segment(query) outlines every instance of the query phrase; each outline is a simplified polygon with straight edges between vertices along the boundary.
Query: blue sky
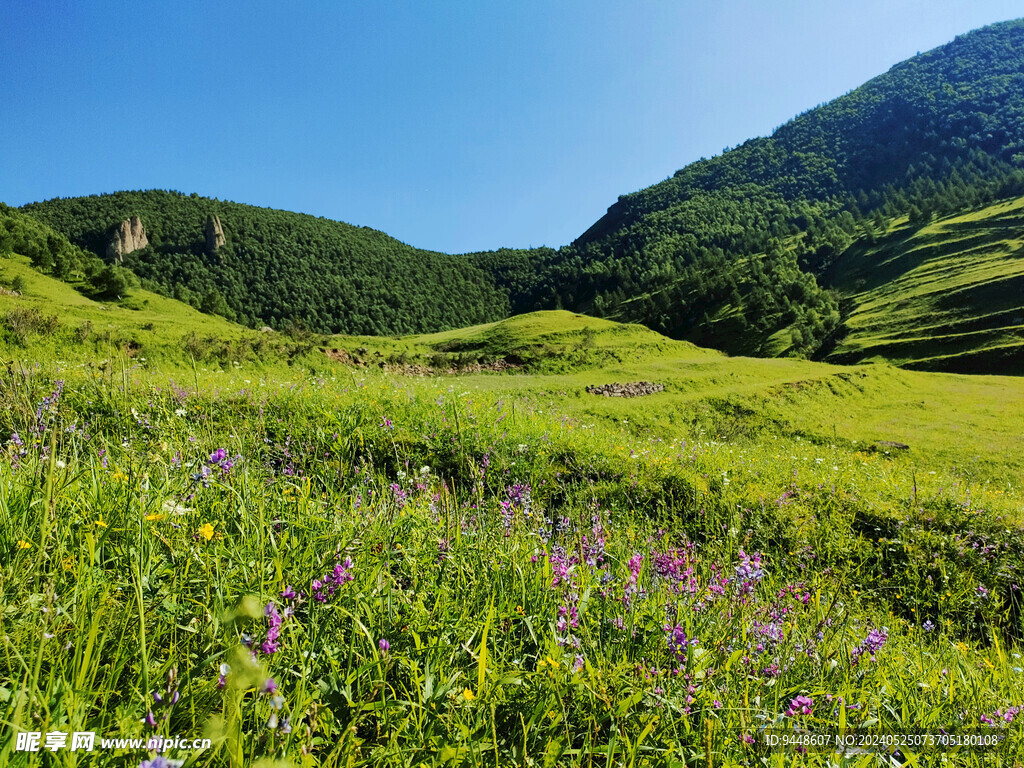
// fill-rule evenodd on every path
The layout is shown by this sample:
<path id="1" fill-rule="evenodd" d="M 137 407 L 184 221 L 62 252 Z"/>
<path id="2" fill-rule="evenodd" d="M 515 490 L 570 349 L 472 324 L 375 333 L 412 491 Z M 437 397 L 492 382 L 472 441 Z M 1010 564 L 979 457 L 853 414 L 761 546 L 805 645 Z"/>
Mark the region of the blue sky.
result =
<path id="1" fill-rule="evenodd" d="M 1022 14 L 1018 2 L 975 0 L 801 0 L 629 2 L 598 0 L 512 0 L 506 4 L 445 0 L 362 0 L 138 3 L 76 0 L 8 4 L 0 33 L 0 200 L 14 206 L 36 200 L 130 189 L 164 188 L 318 215 L 373 227 L 419 247 L 452 252 L 568 243 L 602 215 L 617 196 L 659 182 L 687 163 L 771 131 L 795 114 L 834 98 L 902 60 L 972 29 Z"/>

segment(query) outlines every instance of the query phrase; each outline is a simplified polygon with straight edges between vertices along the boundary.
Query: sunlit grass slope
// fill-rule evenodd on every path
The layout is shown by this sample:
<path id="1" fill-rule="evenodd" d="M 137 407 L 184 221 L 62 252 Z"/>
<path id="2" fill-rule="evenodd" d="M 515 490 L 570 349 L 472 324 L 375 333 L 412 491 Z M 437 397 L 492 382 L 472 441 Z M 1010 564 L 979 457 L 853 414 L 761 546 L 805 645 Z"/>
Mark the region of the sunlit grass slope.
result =
<path id="1" fill-rule="evenodd" d="M 881 440 L 910 445 L 901 462 L 936 463 L 997 482 L 1024 470 L 1024 380 L 1010 377 L 949 375 L 904 370 L 887 365 L 840 366 L 799 360 L 733 357 L 667 338 L 638 325 L 626 325 L 564 311 L 530 313 L 494 323 L 428 335 L 400 337 L 311 337 L 300 339 L 243 328 L 218 317 L 201 314 L 182 303 L 136 289 L 121 303 L 91 301 L 63 282 L 41 275 L 17 257 L 0 261 L 0 280 L 8 284 L 20 276 L 25 285 L 23 296 L 0 295 L 0 315 L 4 358 L 25 361 L 66 360 L 94 364 L 122 355 L 151 370 L 255 368 L 265 371 L 298 369 L 321 376 L 347 378 L 373 369 L 388 379 L 406 370 L 449 378 L 451 369 L 465 371 L 452 379 L 454 386 L 522 399 L 538 406 L 669 439 L 684 433 L 722 440 L 800 439 L 817 443 L 840 443 L 852 451 L 868 449 Z M 587 394 L 586 386 L 646 380 L 664 385 L 665 391 L 635 400 Z M 475 372 L 472 364 L 506 360 L 515 367 L 506 373 Z M 346 366 L 331 358 L 331 350 L 343 350 L 363 366 Z"/>
<path id="2" fill-rule="evenodd" d="M 1016 198 L 958 215 L 935 220 L 922 227 L 913 227 L 904 219 L 875 245 L 863 243 L 850 248 L 835 266 L 830 281 L 847 296 L 846 335 L 827 358 L 841 363 L 883 358 L 905 367 L 975 373 L 1024 374 L 1024 198 Z"/>
<path id="3" fill-rule="evenodd" d="M 284 363 L 295 349 L 278 335 L 262 333 L 231 322 L 219 316 L 203 314 L 184 303 L 135 287 L 122 300 L 93 300 L 70 284 L 33 270 L 26 258 L 15 255 L 0 260 L 0 283 L 8 287 L 18 281 L 22 287 L 19 296 L 7 288 L 0 296 L 0 349 L 7 359 L 35 360 L 51 358 L 94 362 L 111 358 L 121 353 L 133 358 L 144 358 L 151 363 L 183 366 L 214 351 L 224 360 Z"/>
<path id="4" fill-rule="evenodd" d="M 444 373 L 464 355 L 483 362 L 504 358 L 524 363 L 513 373 L 476 372 L 459 375 L 457 387 L 523 398 L 584 417 L 671 439 L 683 432 L 724 440 L 757 440 L 782 436 L 820 443 L 840 443 L 855 452 L 885 441 L 907 445 L 906 462 L 938 462 L 981 477 L 1004 478 L 1024 469 L 1024 380 L 1005 376 L 973 376 L 905 370 L 884 363 L 844 366 L 799 360 L 734 357 L 666 338 L 641 326 L 620 324 L 566 312 L 539 312 L 491 324 L 437 334 L 390 339 L 358 337 L 330 337 L 329 346 L 350 351 L 361 349 L 368 364 L 399 361 L 426 366 L 421 373 Z M 640 398 L 599 397 L 586 392 L 586 386 L 644 380 L 664 385 L 664 392 Z"/>

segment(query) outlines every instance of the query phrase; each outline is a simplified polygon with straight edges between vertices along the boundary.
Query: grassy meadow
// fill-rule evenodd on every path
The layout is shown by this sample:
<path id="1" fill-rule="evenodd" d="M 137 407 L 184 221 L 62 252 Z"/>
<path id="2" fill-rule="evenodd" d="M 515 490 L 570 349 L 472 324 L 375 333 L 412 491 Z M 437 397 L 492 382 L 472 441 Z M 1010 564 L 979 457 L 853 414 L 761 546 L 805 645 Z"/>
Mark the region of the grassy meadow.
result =
<path id="1" fill-rule="evenodd" d="M 189 766 L 520 766 L 918 765 L 1014 765 L 1024 760 L 1021 595 L 1023 382 L 1014 378 L 925 373 L 876 364 L 842 367 L 802 361 L 731 358 L 630 326 L 564 313 L 538 313 L 461 331 L 397 339 L 259 334 L 171 306 L 138 290 L 126 304 L 71 306 L 81 298 L 15 260 L 0 263 L 5 275 L 24 268 L 25 295 L 0 297 L 5 374 L 0 378 L 0 722 L 0 765 L 159 766 L 178 760 Z M 770 735 L 840 733 L 998 735 L 991 750 L 907 746 L 830 752 L 766 747 Z M 12 735 L 18 731 L 210 738 L 206 750 L 19 751 Z M 664 384 L 659 394 L 630 400 L 586 394 L 586 385 L 642 380 Z M 514 368 L 502 373 L 485 369 L 499 359 Z"/>
<path id="2" fill-rule="evenodd" d="M 834 266 L 830 281 L 848 300 L 847 334 L 831 353 L 829 359 L 846 362 L 878 358 L 921 369 L 978 373 L 997 372 L 1024 374 L 1024 239 L 1020 234 L 1024 218 L 1024 198 L 1017 197 L 913 226 L 904 217 L 874 243 L 863 239 L 848 250 Z"/>

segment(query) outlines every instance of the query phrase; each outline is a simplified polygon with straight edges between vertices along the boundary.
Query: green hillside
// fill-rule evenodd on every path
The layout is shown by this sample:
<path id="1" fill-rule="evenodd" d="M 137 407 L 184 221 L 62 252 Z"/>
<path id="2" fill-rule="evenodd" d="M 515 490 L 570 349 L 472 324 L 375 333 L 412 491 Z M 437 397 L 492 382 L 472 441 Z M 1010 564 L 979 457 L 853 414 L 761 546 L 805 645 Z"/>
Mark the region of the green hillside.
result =
<path id="1" fill-rule="evenodd" d="M 0 354 L 7 359 L 27 362 L 54 359 L 107 368 L 116 357 L 139 364 L 181 366 L 195 363 L 215 365 L 250 363 L 277 365 L 289 363 L 315 349 L 316 335 L 303 332 L 283 334 L 250 329 L 215 315 L 204 314 L 185 303 L 141 288 L 134 274 L 120 266 L 103 264 L 97 257 L 80 249 L 43 223 L 0 204 Z"/>
<path id="2" fill-rule="evenodd" d="M 296 324 L 313 331 L 364 334 L 395 334 L 455 327 L 497 319 L 509 314 L 509 302 L 494 286 L 489 276 L 463 258 L 413 248 L 375 230 L 306 215 L 163 191 L 151 190 L 45 201 L 21 209 L 97 255 L 105 255 L 113 230 L 123 221 L 137 216 L 146 230 L 149 245 L 124 256 L 124 263 L 149 287 L 209 312 L 220 314 L 248 325 L 283 328 Z M 206 246 L 205 226 L 213 215 L 221 221 L 225 243 L 215 250 Z"/>
<path id="3" fill-rule="evenodd" d="M 906 367 L 974 373 L 998 372 L 1024 375 L 1024 198 L 1014 198 L 954 216 L 943 217 L 923 225 L 901 220 L 893 230 L 873 243 L 862 240 L 843 253 L 826 278 L 847 298 L 840 340 L 826 358 L 837 362 L 852 362 L 874 358 L 885 359 Z"/>
<path id="4" fill-rule="evenodd" d="M 837 299 L 801 277 L 820 277 L 856 237 L 885 229 L 887 220 L 904 215 L 946 214 L 1023 191 L 1021 169 L 1024 157 L 1024 21 L 1012 21 L 978 30 L 902 63 L 842 97 L 798 116 L 765 138 L 753 139 L 717 157 L 693 163 L 659 184 L 620 198 L 605 215 L 538 275 L 535 292 L 541 301 L 560 300 L 563 306 L 596 312 L 736 352 L 814 354 L 838 327 Z M 767 279 L 755 269 L 765 259 L 757 254 L 772 256 Z M 797 344 L 779 344 L 777 338 L 795 328 Z M 720 319 L 732 317 L 732 327 L 722 334 Z"/>
<path id="5" fill-rule="evenodd" d="M 914 459 L 956 466 L 964 455 L 973 456 L 971 473 L 993 479 L 1024 471 L 1024 410 L 1024 382 L 1015 378 L 958 376 L 901 370 L 887 365 L 838 366 L 798 360 L 733 357 L 663 336 L 646 328 L 557 310 L 531 313 L 492 323 L 431 334 L 398 337 L 263 333 L 195 310 L 175 300 L 135 288 L 121 301 L 93 300 L 66 283 L 39 273 L 23 256 L 0 258 L 0 354 L 8 361 L 58 360 L 92 369 L 128 364 L 138 372 L 179 371 L 217 375 L 236 370 L 265 375 L 276 371 L 349 380 L 353 375 L 412 381 L 442 377 L 462 388 L 539 402 L 609 425 L 628 425 L 629 430 L 673 440 L 681 431 L 729 440 L 802 439 L 817 443 L 839 442 L 853 452 L 885 440 L 908 444 Z M 657 394 L 636 398 L 602 397 L 587 394 L 587 387 L 649 380 L 665 388 Z M 9 289 L 17 281 L 20 296 Z"/>

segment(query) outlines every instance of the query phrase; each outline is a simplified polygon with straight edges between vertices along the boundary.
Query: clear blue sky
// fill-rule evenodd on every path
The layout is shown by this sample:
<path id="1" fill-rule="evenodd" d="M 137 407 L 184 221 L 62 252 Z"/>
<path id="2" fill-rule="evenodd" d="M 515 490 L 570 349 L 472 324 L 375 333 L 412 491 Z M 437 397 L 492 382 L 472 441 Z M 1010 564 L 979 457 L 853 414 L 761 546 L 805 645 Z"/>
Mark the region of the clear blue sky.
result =
<path id="1" fill-rule="evenodd" d="M 380 229 L 413 245 L 447 252 L 564 244 L 585 231 L 619 195 L 659 182 L 687 163 L 770 131 L 797 113 L 848 91 L 891 65 L 979 26 L 1021 15 L 1020 3 L 998 0 L 664 0 L 512 0 L 503 4 L 464 0 L 333 0 L 321 2 L 130 2 L 42 0 L 7 4 L 0 27 L 0 200 L 15 206 L 36 200 L 130 189 L 164 188 L 324 216 Z"/>

